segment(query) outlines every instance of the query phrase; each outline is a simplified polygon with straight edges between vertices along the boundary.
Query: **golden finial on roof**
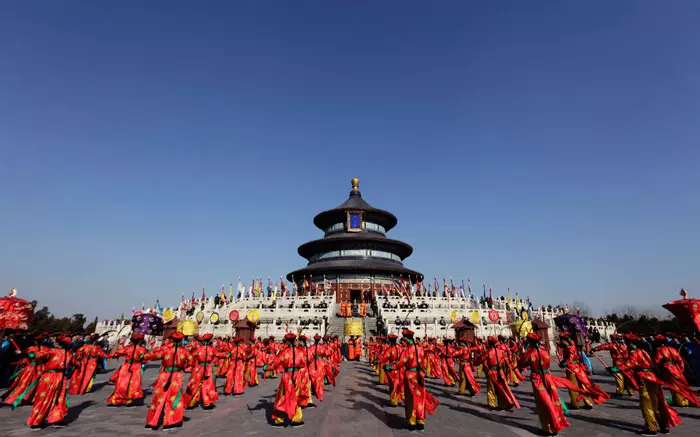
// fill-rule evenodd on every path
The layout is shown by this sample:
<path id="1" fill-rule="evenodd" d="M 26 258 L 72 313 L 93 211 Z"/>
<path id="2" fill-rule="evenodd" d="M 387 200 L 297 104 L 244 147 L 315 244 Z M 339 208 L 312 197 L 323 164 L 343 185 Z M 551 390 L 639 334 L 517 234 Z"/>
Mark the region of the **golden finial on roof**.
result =
<path id="1" fill-rule="evenodd" d="M 358 178 L 354 178 L 351 180 L 352 186 L 352 190 L 355 191 L 359 191 L 359 187 L 360 179 Z"/>

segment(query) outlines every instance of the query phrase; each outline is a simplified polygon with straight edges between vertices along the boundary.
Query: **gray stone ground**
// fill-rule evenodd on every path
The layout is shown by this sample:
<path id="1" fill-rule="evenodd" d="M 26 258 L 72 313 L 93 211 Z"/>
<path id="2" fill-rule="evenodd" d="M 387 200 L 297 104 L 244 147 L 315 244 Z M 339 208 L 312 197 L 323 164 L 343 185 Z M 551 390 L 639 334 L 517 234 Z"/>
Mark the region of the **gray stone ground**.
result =
<path id="1" fill-rule="evenodd" d="M 282 434 L 298 437 L 314 436 L 323 437 L 367 436 L 386 437 L 410 435 L 404 428 L 403 408 L 386 408 L 387 387 L 375 385 L 375 378 L 366 363 L 344 363 L 336 387 L 327 389 L 324 401 L 317 408 L 304 410 L 305 427 L 297 429 L 279 429 L 269 426 L 268 420 L 278 380 L 274 379 L 253 388 L 248 388 L 242 397 L 221 397 L 215 410 L 207 411 L 196 409 L 185 413 L 187 421 L 182 428 L 168 433 L 184 437 L 246 436 Z M 473 399 L 454 395 L 455 389 L 442 386 L 437 380 L 428 380 L 429 389 L 441 402 L 434 416 L 429 417 L 424 435 L 514 436 L 521 437 L 536 435 L 539 429 L 529 381 L 522 384 L 514 390 L 523 408 L 512 413 L 490 411 L 486 408 L 485 389 Z M 163 433 L 144 429 L 147 406 L 112 409 L 106 408 L 106 400 L 113 388 L 107 383 L 108 374 L 98 375 L 93 393 L 71 399 L 70 427 L 62 429 L 47 428 L 34 433 L 24 426 L 31 407 L 22 407 L 15 410 L 0 407 L 0 437 L 9 437 L 29 435 L 74 436 L 151 436 Z M 636 398 L 612 399 L 591 411 L 573 411 L 570 420 L 572 426 L 560 435 L 574 437 L 635 435 L 643 423 Z M 700 410 L 692 408 L 679 410 L 684 422 L 672 431 L 674 436 L 697 436 L 700 429 Z M 593 380 L 611 393 L 613 389 L 612 378 L 599 370 Z M 155 365 L 148 368 L 144 376 L 144 385 L 150 385 L 156 377 L 159 366 Z M 564 399 L 568 399 L 568 393 L 560 391 Z M 146 402 L 151 400 L 148 388 Z M 223 386 L 223 379 L 218 379 L 218 385 Z M 483 389 L 485 385 L 483 380 L 479 380 Z"/>

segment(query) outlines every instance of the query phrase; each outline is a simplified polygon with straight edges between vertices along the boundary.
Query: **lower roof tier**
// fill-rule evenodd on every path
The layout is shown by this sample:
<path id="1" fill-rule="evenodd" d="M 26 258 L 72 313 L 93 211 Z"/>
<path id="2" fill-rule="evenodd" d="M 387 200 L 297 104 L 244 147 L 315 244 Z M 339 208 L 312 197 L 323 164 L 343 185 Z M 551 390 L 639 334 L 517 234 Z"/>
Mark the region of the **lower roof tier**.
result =
<path id="1" fill-rule="evenodd" d="M 398 263 L 386 260 L 376 259 L 345 259 L 343 260 L 330 260 L 311 264 L 304 268 L 291 272 L 287 276 L 287 280 L 292 281 L 292 276 L 296 282 L 303 281 L 304 277 L 308 277 L 313 276 L 317 278 L 321 278 L 325 275 L 348 274 L 368 274 L 366 275 L 379 274 L 389 276 L 393 275 L 397 279 L 401 276 L 414 280 L 422 281 L 424 276 L 420 273 L 404 267 Z"/>

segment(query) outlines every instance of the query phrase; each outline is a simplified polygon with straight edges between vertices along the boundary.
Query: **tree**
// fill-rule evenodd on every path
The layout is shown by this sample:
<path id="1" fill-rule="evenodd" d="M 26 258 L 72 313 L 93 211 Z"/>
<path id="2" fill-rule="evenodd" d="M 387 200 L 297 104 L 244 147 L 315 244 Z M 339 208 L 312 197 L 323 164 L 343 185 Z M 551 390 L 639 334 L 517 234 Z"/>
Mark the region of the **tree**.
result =
<path id="1" fill-rule="evenodd" d="M 85 334 L 90 334 L 95 332 L 98 322 L 98 317 L 94 317 L 96 318 L 91 323 L 86 326 L 84 330 Z"/>

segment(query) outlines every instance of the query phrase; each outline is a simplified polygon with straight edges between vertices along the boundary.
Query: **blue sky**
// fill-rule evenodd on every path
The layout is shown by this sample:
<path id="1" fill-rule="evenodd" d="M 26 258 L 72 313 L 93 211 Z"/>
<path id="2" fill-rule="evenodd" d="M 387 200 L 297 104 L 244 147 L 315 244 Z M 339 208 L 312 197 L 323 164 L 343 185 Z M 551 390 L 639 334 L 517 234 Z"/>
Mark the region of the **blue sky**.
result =
<path id="1" fill-rule="evenodd" d="M 585 301 L 597 312 L 630 303 L 652 308 L 676 297 L 683 286 L 693 295 L 700 287 L 697 265 L 700 171 L 700 27 L 700 4 L 694 1 L 492 2 L 357 1 L 233 2 L 45 2 L 5 4 L 0 22 L 0 288 L 13 288 L 64 316 L 78 312 L 110 319 L 144 301 L 171 303 L 204 287 L 211 292 L 239 276 L 248 284 L 252 275 L 276 278 L 305 264 L 295 251 L 299 244 L 322 235 L 312 224 L 314 214 L 345 201 L 352 177 L 359 177 L 364 199 L 399 216 L 399 225 L 389 235 L 414 245 L 415 253 L 405 264 L 431 277 L 471 278 L 477 290 L 485 280 L 500 295 L 509 287 L 542 303 Z"/>

